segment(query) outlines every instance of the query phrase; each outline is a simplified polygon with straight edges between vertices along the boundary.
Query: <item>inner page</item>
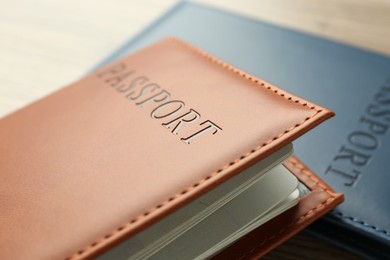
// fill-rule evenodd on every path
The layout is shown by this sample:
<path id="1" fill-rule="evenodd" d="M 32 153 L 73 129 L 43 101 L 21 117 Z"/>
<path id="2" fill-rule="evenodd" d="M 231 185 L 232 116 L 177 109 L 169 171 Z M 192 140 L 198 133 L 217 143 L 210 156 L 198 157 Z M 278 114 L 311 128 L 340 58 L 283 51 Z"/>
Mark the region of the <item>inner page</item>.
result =
<path id="1" fill-rule="evenodd" d="M 274 168 L 252 186 L 245 191 L 192 228 L 170 243 L 166 245 L 158 251 L 129 258 L 130 259 L 171 259 L 175 258 L 184 259 L 189 259 L 209 257 L 260 225 L 284 211 L 297 203 L 299 198 L 298 183 L 296 177 L 289 172 L 282 164 Z"/>
<path id="2" fill-rule="evenodd" d="M 238 196 L 250 187 L 263 180 L 267 174 L 274 172 L 269 170 L 281 163 L 291 155 L 293 150 L 292 145 L 290 144 L 267 158 L 247 169 L 238 175 L 223 184 L 165 218 L 151 227 L 121 244 L 104 255 L 101 259 L 108 259 L 114 257 L 125 258 L 129 256 L 142 255 L 146 253 L 155 252 L 174 240 L 200 222 Z M 289 176 L 293 176 L 290 172 Z"/>

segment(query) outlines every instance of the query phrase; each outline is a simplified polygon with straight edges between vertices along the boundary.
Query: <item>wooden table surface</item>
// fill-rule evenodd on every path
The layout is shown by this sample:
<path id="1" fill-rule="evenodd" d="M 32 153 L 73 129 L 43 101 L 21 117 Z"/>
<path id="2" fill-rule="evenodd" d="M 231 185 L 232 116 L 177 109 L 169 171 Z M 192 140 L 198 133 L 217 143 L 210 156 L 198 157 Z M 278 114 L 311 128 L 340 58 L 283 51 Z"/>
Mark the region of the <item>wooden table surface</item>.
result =
<path id="1" fill-rule="evenodd" d="M 2 1 L 0 11 L 0 118 L 52 92 L 84 75 L 91 68 L 127 40 L 140 31 L 177 2 L 176 0 L 139 0 L 135 1 L 115 0 L 89 0 L 81 1 L 73 0 L 61 1 L 39 0 L 32 1 L 24 0 L 15 0 L 11 1 Z M 257 19 L 261 19 L 272 23 L 322 36 L 341 42 L 389 55 L 390 51 L 390 1 L 386 0 L 260 0 L 203 0 L 203 2 L 233 11 Z M 271 253 L 268 259 L 335 259 L 358 259 L 356 256 L 305 233 L 301 233 Z"/>

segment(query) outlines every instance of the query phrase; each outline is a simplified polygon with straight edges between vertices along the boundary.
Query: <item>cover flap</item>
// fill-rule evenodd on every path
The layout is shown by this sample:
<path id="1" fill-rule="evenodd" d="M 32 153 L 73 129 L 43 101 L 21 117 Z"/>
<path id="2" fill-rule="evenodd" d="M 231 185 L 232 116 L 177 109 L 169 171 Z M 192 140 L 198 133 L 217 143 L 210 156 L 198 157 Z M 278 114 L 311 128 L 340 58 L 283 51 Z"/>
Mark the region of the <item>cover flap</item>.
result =
<path id="1" fill-rule="evenodd" d="M 280 215 L 251 232 L 245 236 L 215 257 L 215 259 L 257 259 L 263 256 L 295 234 L 306 227 L 314 221 L 328 212 L 342 202 L 344 198 L 342 194 L 336 193 L 322 180 L 295 156 L 291 156 L 284 164 L 297 178 L 311 190 L 311 192 L 302 197 L 298 205 Z"/>
<path id="2" fill-rule="evenodd" d="M 292 95 L 260 79 L 245 73 L 181 41 L 174 39 L 167 39 L 109 65 L 71 85 L 5 118 L 0 121 L 0 192 L 1 196 L 0 235 L 0 258 L 27 259 L 79 258 L 93 255 L 137 232 L 184 204 L 207 191 L 288 143 L 319 123 L 333 115 L 329 110 Z"/>

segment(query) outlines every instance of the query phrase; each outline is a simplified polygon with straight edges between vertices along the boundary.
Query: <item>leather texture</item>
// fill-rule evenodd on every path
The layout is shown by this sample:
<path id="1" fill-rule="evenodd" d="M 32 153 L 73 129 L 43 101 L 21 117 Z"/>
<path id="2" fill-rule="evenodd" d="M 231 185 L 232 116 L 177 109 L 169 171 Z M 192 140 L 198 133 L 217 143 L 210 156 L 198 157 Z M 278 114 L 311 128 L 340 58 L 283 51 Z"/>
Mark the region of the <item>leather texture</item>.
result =
<path id="1" fill-rule="evenodd" d="M 336 190 L 345 194 L 346 201 L 321 220 L 321 224 L 311 230 L 332 242 L 361 254 L 365 257 L 378 258 L 390 258 L 390 197 L 388 165 L 390 151 L 389 118 L 390 70 L 390 58 L 363 50 L 299 32 L 274 26 L 261 21 L 250 19 L 194 3 L 183 2 L 179 4 L 136 37 L 127 42 L 119 49 L 101 63 L 104 64 L 132 52 L 152 42 L 171 34 L 190 42 L 250 73 L 261 77 L 289 91 L 331 108 L 337 113 L 336 117 L 305 135 L 294 143 L 297 156 Z M 372 145 L 371 149 L 358 148 L 355 143 L 362 140 Z M 360 161 L 353 163 L 351 153 L 364 154 L 355 159 Z M 341 172 L 332 171 L 328 168 L 332 167 Z M 329 228 L 320 228 L 325 225 Z M 353 150 L 348 152 L 345 148 Z"/>
<path id="2" fill-rule="evenodd" d="M 343 201 L 343 195 L 335 192 L 295 156 L 291 156 L 284 164 L 295 176 L 311 190 L 311 192 L 302 197 L 298 205 L 261 226 L 245 236 L 215 257 L 213 259 L 257 259 L 263 256 L 295 234 L 307 226 L 320 217 L 327 213 Z"/>
<path id="3" fill-rule="evenodd" d="M 0 231 L 0 259 L 76 259 L 92 257 L 145 228 L 181 206 L 204 193 L 287 144 L 318 124 L 334 115 L 331 111 L 293 95 L 275 86 L 235 68 L 184 42 L 172 38 L 161 41 L 105 67 L 71 85 L 0 120 L 0 188 L 1 200 Z M 191 137 L 191 143 L 184 142 Z"/>

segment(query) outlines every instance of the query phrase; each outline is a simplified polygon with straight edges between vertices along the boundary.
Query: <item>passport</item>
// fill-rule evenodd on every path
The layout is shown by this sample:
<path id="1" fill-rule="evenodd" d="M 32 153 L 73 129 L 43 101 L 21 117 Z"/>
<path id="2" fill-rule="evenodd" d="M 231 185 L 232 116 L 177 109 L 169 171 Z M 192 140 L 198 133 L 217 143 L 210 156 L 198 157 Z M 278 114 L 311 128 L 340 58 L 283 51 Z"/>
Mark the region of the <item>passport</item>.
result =
<path id="1" fill-rule="evenodd" d="M 335 119 L 325 123 L 309 133 L 295 143 L 296 153 L 304 162 L 337 190 L 345 193 L 346 201 L 336 209 L 308 229 L 312 232 L 321 237 L 364 256 L 380 258 L 390 257 L 390 205 L 387 201 L 390 197 L 388 166 L 390 147 L 389 127 L 390 123 L 390 58 L 385 56 L 300 32 L 283 28 L 199 4 L 183 2 L 173 8 L 150 26 L 126 43 L 96 67 L 98 67 L 169 35 L 180 37 L 253 74 L 293 92 L 333 109 L 337 115 Z"/>
<path id="2" fill-rule="evenodd" d="M 261 257 L 342 202 L 343 195 L 334 191 L 294 155 L 291 142 L 334 115 L 331 110 L 297 96 L 240 69 L 187 42 L 171 37 L 156 42 L 138 51 L 98 69 L 68 86 L 5 117 L 0 120 L 0 210 L 0 231 L 0 259 L 90 259 L 109 251 L 103 258 L 160 259 L 201 259 L 213 257 L 221 259 L 232 258 L 248 259 Z"/>

